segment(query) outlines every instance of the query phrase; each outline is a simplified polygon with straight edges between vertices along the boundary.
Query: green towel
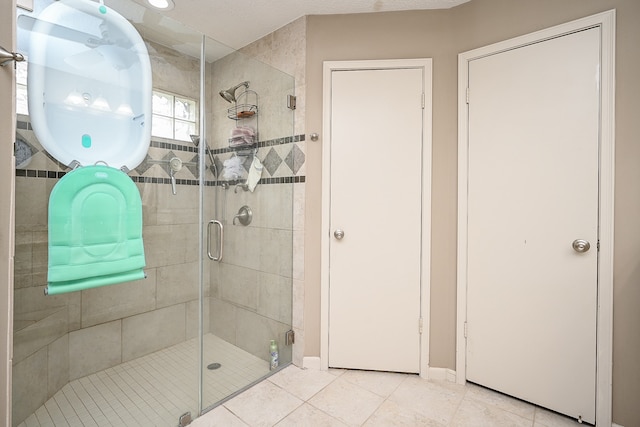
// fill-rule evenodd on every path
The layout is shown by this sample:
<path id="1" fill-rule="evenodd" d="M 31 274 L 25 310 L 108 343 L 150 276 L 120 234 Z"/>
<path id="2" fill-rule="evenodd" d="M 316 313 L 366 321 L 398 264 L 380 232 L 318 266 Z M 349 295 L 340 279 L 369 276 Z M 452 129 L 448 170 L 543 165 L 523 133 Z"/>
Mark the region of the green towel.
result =
<path id="1" fill-rule="evenodd" d="M 68 173 L 54 186 L 49 201 L 49 248 L 47 293 L 51 295 L 136 280 L 144 278 L 145 259 L 142 236 L 142 205 L 138 189 L 131 179 L 122 171 L 106 166 L 89 166 L 78 168 Z"/>

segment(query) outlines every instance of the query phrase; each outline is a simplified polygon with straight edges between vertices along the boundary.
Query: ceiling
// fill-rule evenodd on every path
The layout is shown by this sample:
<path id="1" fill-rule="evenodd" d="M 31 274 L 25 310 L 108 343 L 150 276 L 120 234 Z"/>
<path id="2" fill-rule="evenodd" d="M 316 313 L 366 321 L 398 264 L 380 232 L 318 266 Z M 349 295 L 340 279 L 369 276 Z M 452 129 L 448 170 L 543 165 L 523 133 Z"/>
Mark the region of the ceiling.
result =
<path id="1" fill-rule="evenodd" d="M 302 16 L 309 15 L 361 13 L 394 11 L 451 8 L 470 0 L 174 0 L 176 8 L 163 14 L 234 49 L 238 49 L 280 28 Z M 146 0 L 134 0 L 135 2 L 146 6 Z M 112 0 L 105 0 L 105 4 L 109 5 Z"/>

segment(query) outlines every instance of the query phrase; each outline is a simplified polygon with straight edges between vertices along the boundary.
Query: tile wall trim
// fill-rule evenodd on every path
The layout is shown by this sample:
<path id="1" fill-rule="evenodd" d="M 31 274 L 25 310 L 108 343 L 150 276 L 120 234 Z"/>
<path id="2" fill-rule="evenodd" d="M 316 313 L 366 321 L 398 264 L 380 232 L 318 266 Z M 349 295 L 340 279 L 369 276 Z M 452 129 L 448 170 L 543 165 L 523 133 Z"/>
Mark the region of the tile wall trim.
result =
<path id="1" fill-rule="evenodd" d="M 61 179 L 68 171 L 56 171 L 25 169 L 16 169 L 16 177 L 38 178 Z M 268 178 L 261 178 L 258 184 L 279 184 L 302 183 L 306 183 L 306 176 L 301 176 L 276 177 Z M 171 178 L 135 176 L 129 176 L 135 183 L 146 183 L 171 185 Z M 229 181 L 219 180 L 206 180 L 204 186 L 221 186 L 225 184 L 232 186 L 240 183 L 244 183 L 245 180 L 233 180 Z M 199 185 L 198 180 L 184 179 L 176 179 L 176 185 Z"/>
<path id="2" fill-rule="evenodd" d="M 150 147 L 175 151 L 188 152 L 198 154 L 198 147 L 191 145 L 187 142 L 182 143 L 178 143 L 171 141 L 165 141 L 160 138 L 153 137 L 150 143 Z M 63 177 L 68 171 L 45 170 L 35 169 L 16 169 L 15 177 L 58 179 Z M 305 135 L 301 134 L 292 136 L 260 141 L 255 145 L 254 149 L 276 146 L 286 144 L 292 144 L 305 141 Z M 271 177 L 261 178 L 258 184 L 263 185 L 279 184 L 302 183 L 306 182 L 306 175 L 291 175 L 282 177 Z M 151 177 L 136 175 L 130 175 L 130 178 L 137 183 L 171 185 L 171 179 L 163 177 Z M 206 180 L 203 185 L 210 186 L 235 185 L 239 183 L 245 183 L 245 179 L 239 180 Z M 216 155 L 236 152 L 242 150 L 227 147 L 223 148 L 211 149 L 212 154 Z M 200 184 L 197 179 L 176 179 L 176 185 L 191 185 L 196 186 Z M 30 122 L 21 120 L 17 122 L 17 128 L 24 130 L 32 130 Z"/>

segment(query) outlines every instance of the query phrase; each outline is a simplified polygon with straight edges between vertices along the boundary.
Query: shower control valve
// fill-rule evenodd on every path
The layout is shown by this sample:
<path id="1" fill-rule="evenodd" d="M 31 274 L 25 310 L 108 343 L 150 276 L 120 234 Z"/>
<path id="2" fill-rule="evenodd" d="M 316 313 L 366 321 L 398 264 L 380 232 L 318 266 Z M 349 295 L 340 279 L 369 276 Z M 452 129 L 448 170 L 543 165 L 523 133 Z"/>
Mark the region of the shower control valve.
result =
<path id="1" fill-rule="evenodd" d="M 234 216 L 233 221 L 232 220 L 233 225 L 236 225 L 236 219 L 242 225 L 246 226 L 250 224 L 252 220 L 253 213 L 249 206 L 244 205 L 240 208 L 238 212 L 239 213 Z"/>

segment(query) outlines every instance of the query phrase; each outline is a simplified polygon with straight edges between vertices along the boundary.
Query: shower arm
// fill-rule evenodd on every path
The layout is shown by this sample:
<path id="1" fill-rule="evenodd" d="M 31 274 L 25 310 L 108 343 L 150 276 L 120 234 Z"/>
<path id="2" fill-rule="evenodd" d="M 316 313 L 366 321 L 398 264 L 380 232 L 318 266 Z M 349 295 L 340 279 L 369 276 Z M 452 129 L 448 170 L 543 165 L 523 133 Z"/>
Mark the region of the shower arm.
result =
<path id="1" fill-rule="evenodd" d="M 205 139 L 204 144 L 204 148 L 206 153 L 207 153 L 211 163 L 211 168 L 214 175 L 217 179 L 218 173 L 214 158 L 212 154 L 212 151 Z M 197 147 L 199 146 L 200 141 L 200 137 L 197 135 L 190 135 L 191 140 L 193 144 Z"/>

